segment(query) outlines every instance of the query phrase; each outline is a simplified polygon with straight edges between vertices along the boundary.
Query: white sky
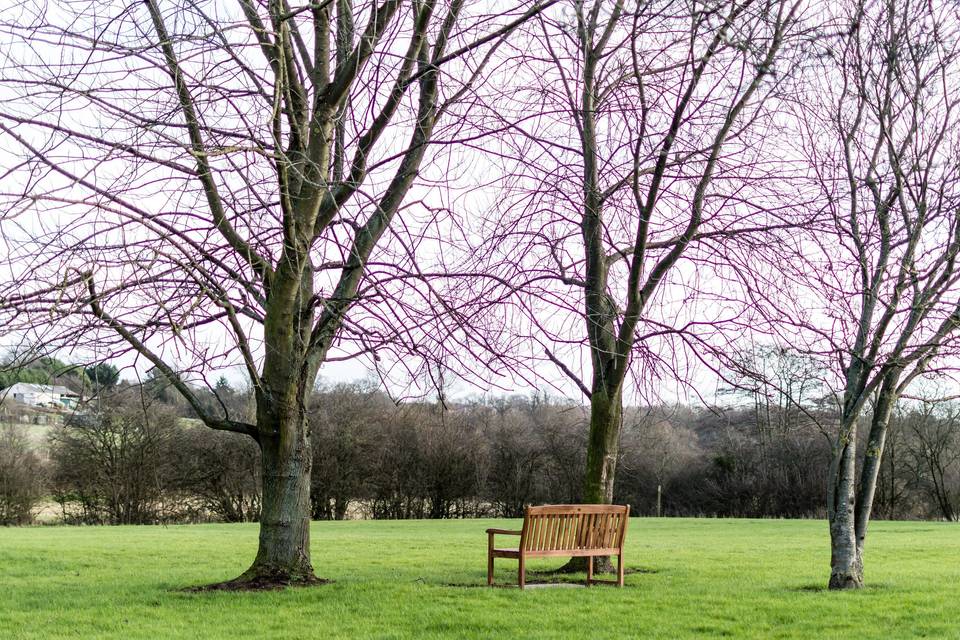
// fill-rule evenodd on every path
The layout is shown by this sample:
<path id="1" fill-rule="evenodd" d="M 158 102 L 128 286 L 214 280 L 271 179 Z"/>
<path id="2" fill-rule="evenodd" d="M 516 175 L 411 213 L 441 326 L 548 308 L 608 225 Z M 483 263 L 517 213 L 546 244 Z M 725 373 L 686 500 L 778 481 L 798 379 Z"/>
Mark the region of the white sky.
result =
<path id="1" fill-rule="evenodd" d="M 495 208 L 500 198 L 497 189 L 479 188 L 470 182 L 502 171 L 503 167 L 485 157 L 482 148 L 472 148 L 454 156 L 455 175 L 449 190 L 435 190 L 422 185 L 411 192 L 408 203 L 423 198 L 428 204 L 460 207 L 470 220 L 496 215 Z M 530 392 L 537 388 L 550 390 L 577 400 L 583 399 L 576 387 L 552 365 L 541 361 L 533 364 L 523 377 L 492 377 L 493 387 L 480 380 L 453 380 L 449 394 L 454 397 L 490 393 Z M 648 386 L 642 396 L 632 395 L 629 399 L 674 402 L 696 402 L 699 397 L 709 402 L 729 402 L 729 397 L 717 395 L 723 386 L 720 380 L 705 367 L 680 354 L 678 362 L 681 377 L 689 381 L 689 385 L 681 384 L 668 375 Z M 685 318 L 724 313 L 724 308 L 711 305 L 708 297 L 693 307 L 685 297 L 682 283 L 699 281 L 702 287 L 711 292 L 711 287 L 689 262 L 681 262 L 674 274 L 674 285 L 664 288 L 662 317 L 681 321 Z M 369 360 L 361 357 L 350 361 L 325 363 L 320 372 L 321 380 L 328 382 L 356 381 L 375 375 Z M 549 321 L 560 338 L 583 333 L 583 320 L 576 316 L 556 313 Z M 587 378 L 589 369 L 588 353 L 581 348 L 574 346 L 555 350 L 569 366 Z M 38 230 L 61 224 L 61 219 L 41 218 L 36 213 L 18 216 L 17 222 L 27 234 L 35 234 Z M 247 378 L 234 359 L 223 361 L 220 368 L 212 371 L 206 378 L 211 382 L 222 373 L 237 385 Z M 114 360 L 125 368 L 124 377 L 134 379 L 149 368 L 143 360 L 127 355 Z M 426 179 L 449 178 L 450 156 L 444 156 L 436 165 L 425 168 Z M 223 342 L 223 335 L 216 330 L 204 329 L 190 336 L 194 341 L 216 345 Z M 121 179 L 124 175 L 123 167 L 107 164 L 98 168 L 100 179 Z M 14 166 L 13 145 L 0 145 L 0 168 Z M 429 219 L 425 209 L 414 204 L 402 215 L 405 220 Z M 169 197 L 145 195 L 142 200 L 145 206 L 169 207 Z M 38 57 L 70 55 L 49 45 L 40 44 L 38 50 Z M 440 238 L 452 230 L 441 221 L 426 226 Z M 439 254 L 444 247 L 441 241 L 423 248 L 423 255 Z M 22 234 L 10 228 L 11 219 L 5 219 L 2 240 Z M 746 331 L 740 337 L 741 345 L 753 340 L 763 343 L 765 338 Z M 170 344 L 164 355 L 175 363 L 184 356 Z M 80 352 L 72 354 L 57 354 L 69 360 L 87 359 L 90 354 Z M 0 279 L 10 279 L 11 274 L 2 271 L 13 266 L 0 259 Z M 22 174 L 3 186 L 5 191 L 22 184 Z M 19 339 L 17 335 L 3 336 L 0 329 L 0 341 L 10 344 Z M 719 285 L 712 286 L 712 293 L 719 295 L 726 284 L 718 279 Z M 531 329 L 521 320 L 507 330 Z M 82 124 L 84 113 L 68 116 L 77 125 Z M 798 307 L 814 306 L 814 300 L 796 300 Z M 371 184 L 382 184 L 386 174 L 372 177 Z M 106 14 L 118 4 L 102 3 L 102 11 Z M 4 41 L 9 35 L 0 33 L 0 50 L 10 45 Z M 572 137 L 570 128 L 558 132 L 558 137 Z M 531 340 L 522 347 L 533 351 L 535 345 Z M 539 307 L 541 313 L 551 314 L 546 305 Z M 581 303 L 577 298 L 567 302 L 578 307 Z M 397 380 L 400 389 L 409 381 Z M 103 357 L 106 353 L 94 353 L 93 357 Z M 55 5 L 51 9 L 53 17 L 58 10 Z M 1 84 L 0 91 L 10 91 Z"/>

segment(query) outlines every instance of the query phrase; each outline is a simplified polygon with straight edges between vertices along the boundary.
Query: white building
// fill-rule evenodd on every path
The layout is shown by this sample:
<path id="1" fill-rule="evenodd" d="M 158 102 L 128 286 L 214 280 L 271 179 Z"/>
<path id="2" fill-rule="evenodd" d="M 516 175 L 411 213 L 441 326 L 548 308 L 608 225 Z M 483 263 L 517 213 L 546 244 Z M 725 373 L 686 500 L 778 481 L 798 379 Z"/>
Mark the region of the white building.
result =
<path id="1" fill-rule="evenodd" d="M 53 406 L 71 409 L 75 408 L 79 400 L 79 395 L 64 386 L 44 385 L 28 383 L 17 383 L 0 392 L 0 397 L 10 398 L 18 402 L 32 406 L 38 407 Z"/>

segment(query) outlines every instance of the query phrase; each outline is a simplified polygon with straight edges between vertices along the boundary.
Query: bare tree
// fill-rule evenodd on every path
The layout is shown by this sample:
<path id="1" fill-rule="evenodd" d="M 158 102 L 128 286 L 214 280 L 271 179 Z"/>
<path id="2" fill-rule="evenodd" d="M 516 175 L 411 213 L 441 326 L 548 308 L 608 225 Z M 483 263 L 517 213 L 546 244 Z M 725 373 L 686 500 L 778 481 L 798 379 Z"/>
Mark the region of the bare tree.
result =
<path id="1" fill-rule="evenodd" d="M 690 430 L 674 423 L 669 413 L 659 408 L 648 408 L 642 414 L 634 416 L 627 421 L 622 438 L 621 447 L 623 451 L 618 477 L 621 481 L 628 480 L 633 476 L 647 475 L 646 494 L 655 493 L 653 514 L 660 518 L 663 514 L 663 498 L 670 481 L 680 475 L 682 471 L 695 463 L 698 453 L 703 454 L 696 448 L 697 440 Z"/>
<path id="2" fill-rule="evenodd" d="M 326 462 L 312 476 L 311 498 L 314 519 L 345 519 L 351 501 L 366 497 L 376 464 L 371 453 L 374 449 L 374 444 L 385 435 L 378 429 L 390 425 L 389 412 L 395 408 L 387 396 L 371 385 L 339 385 L 332 388 L 325 388 L 315 395 L 317 410 L 310 413 L 314 460 Z"/>
<path id="3" fill-rule="evenodd" d="M 126 389 L 105 400 L 98 409 L 72 416 L 48 434 L 51 464 L 50 481 L 55 499 L 60 503 L 65 519 L 88 524 L 154 524 L 176 517 L 177 505 L 170 490 L 178 483 L 169 452 L 171 443 L 178 434 L 177 417 L 166 407 L 142 403 L 138 393 Z"/>
<path id="4" fill-rule="evenodd" d="M 885 519 L 896 519 L 908 516 L 915 505 L 910 495 L 911 487 L 909 449 L 907 434 L 904 424 L 907 412 L 899 404 L 897 409 L 891 418 L 884 443 L 884 449 L 878 474 L 874 502 L 873 511 Z"/>
<path id="5" fill-rule="evenodd" d="M 195 507 L 187 512 L 196 512 L 202 518 L 212 518 L 227 522 L 257 522 L 261 511 L 260 466 L 259 450 L 254 442 L 237 434 L 212 430 L 198 424 L 187 428 L 181 427 L 169 444 L 168 451 L 164 452 L 172 469 L 173 482 L 171 489 L 185 502 Z M 320 459 L 321 466 L 327 461 Z"/>
<path id="6" fill-rule="evenodd" d="M 799 353 L 793 348 L 774 346 L 759 346 L 753 345 L 732 357 L 735 367 L 730 373 L 733 384 L 726 394 L 745 395 L 752 401 L 757 432 L 761 448 L 770 440 L 810 421 L 806 414 L 815 410 L 829 392 L 822 374 L 823 364 L 816 359 Z"/>
<path id="7" fill-rule="evenodd" d="M 926 494 L 935 513 L 945 520 L 954 521 L 960 518 L 960 492 L 956 483 L 960 475 L 960 408 L 953 404 L 926 401 L 903 418 L 904 426 L 911 436 L 906 442 L 906 451 L 913 477 L 912 482 L 915 488 Z"/>
<path id="8" fill-rule="evenodd" d="M 93 352 L 132 350 L 183 395 L 208 427 L 249 435 L 261 450 L 263 490 L 259 548 L 251 568 L 229 586 L 315 581 L 309 542 L 311 450 L 306 411 L 319 367 L 330 358 L 370 352 L 385 342 L 415 343 L 418 327 L 397 323 L 396 272 L 409 273 L 411 255 L 383 250 L 388 235 L 404 246 L 415 244 L 417 224 L 395 224 L 422 165 L 439 119 L 484 71 L 489 55 L 518 25 L 550 4 L 521 3 L 489 15 L 461 0 L 326 1 L 293 5 L 284 0 L 240 0 L 235 4 L 150 0 L 136 4 L 92 2 L 67 3 L 50 12 L 42 1 L 21 3 L 2 14 L 4 107 L 0 108 L 0 132 L 15 158 L 4 162 L 3 242 L 6 246 L 0 304 L 8 330 L 38 337 L 43 344 L 86 348 Z M 255 422 L 207 407 L 190 386 L 210 370 L 238 361 L 245 368 L 256 398 Z"/>
<path id="9" fill-rule="evenodd" d="M 833 453 L 828 482 L 828 513 L 832 546 L 830 588 L 857 588 L 863 585 L 862 555 L 891 413 L 909 384 L 930 369 L 949 346 L 960 316 L 955 300 L 958 275 L 956 265 L 960 243 L 960 168 L 955 159 L 958 125 L 956 85 L 960 68 L 957 11 L 953 3 L 880 0 L 865 0 L 841 6 L 834 19 L 842 28 L 840 37 L 829 41 L 823 63 L 805 83 L 803 145 L 827 215 L 822 226 L 812 227 L 806 239 L 795 244 L 801 253 L 779 269 L 781 279 L 804 283 L 790 294 L 800 304 L 786 315 L 787 323 L 807 330 L 819 356 L 832 359 L 839 428 L 825 427 L 832 435 Z M 861 414 L 874 401 L 864 457 L 859 474 L 857 464 L 858 427 Z"/>
<path id="10" fill-rule="evenodd" d="M 9 525 L 26 524 L 32 521 L 34 509 L 40 501 L 44 491 L 45 473 L 40 457 L 32 447 L 26 433 L 17 425 L 0 423 L 0 525 Z"/>
<path id="11" fill-rule="evenodd" d="M 779 0 L 675 3 L 652 0 L 633 3 L 599 0 L 566 4 L 561 12 L 542 15 L 525 29 L 533 45 L 515 54 L 524 63 L 494 98 L 497 148 L 506 177 L 486 244 L 476 251 L 496 283 L 481 303 L 507 302 L 520 310 L 506 314 L 515 332 L 529 343 L 534 359 L 549 361 L 589 399 L 591 409 L 583 494 L 585 502 L 612 502 L 623 417 L 623 396 L 631 374 L 649 391 L 660 368 L 678 365 L 684 339 L 704 347 L 692 330 L 698 326 L 716 328 L 722 319 L 738 318 L 721 301 L 708 311 L 709 319 L 697 318 L 691 307 L 699 278 L 710 281 L 724 244 L 739 235 L 785 223 L 774 207 L 765 208 L 759 187 L 752 202 L 743 184 L 758 186 L 775 170 L 758 160 L 772 99 L 789 67 L 781 64 L 799 28 L 799 3 Z M 719 302 L 723 287 L 715 281 L 698 288 Z"/>

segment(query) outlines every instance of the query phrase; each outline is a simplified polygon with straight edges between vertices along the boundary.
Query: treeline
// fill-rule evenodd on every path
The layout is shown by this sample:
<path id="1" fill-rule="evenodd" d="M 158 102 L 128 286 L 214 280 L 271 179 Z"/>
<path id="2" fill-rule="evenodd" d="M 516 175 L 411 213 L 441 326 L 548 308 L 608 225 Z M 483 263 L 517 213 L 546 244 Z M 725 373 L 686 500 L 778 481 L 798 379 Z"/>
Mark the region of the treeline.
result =
<path id="1" fill-rule="evenodd" d="M 328 388 L 316 394 L 310 417 L 313 447 L 312 514 L 315 519 L 372 518 L 452 518 L 520 515 L 526 504 L 578 502 L 583 474 L 587 413 L 584 407 L 536 396 L 468 402 L 445 407 L 428 403 L 394 404 L 384 393 L 361 385 Z M 0 523 L 27 524 L 40 503 L 55 505 L 59 522 L 75 524 L 136 524 L 211 521 L 255 521 L 260 513 L 259 458 L 256 443 L 244 436 L 211 430 L 194 420 L 178 396 L 147 387 L 127 385 L 104 391 L 82 411 L 53 428 L 40 442 L 27 438 L 29 427 L 8 425 L 0 433 Z M 782 411 L 726 410 L 653 407 L 626 411 L 615 498 L 640 515 L 766 517 L 821 517 L 830 452 L 827 439 L 809 416 Z M 960 511 L 960 408 L 922 404 L 898 414 L 879 483 L 876 510 L 882 518 L 957 518 Z M 251 399 L 222 383 L 217 388 L 218 399 L 237 414 L 251 410 Z"/>

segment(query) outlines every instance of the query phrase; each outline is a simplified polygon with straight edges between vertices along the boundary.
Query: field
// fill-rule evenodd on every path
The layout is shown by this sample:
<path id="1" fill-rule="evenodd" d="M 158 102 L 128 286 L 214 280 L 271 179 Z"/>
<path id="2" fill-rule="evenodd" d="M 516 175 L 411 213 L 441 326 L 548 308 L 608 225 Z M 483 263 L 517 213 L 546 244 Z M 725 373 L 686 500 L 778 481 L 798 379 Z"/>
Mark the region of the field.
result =
<path id="1" fill-rule="evenodd" d="M 826 524 L 814 521 L 634 519 L 628 534 L 626 587 L 485 589 L 485 527 L 515 525 L 507 521 L 363 521 L 314 523 L 312 545 L 317 573 L 336 582 L 315 588 L 256 593 L 186 593 L 181 588 L 222 580 L 240 574 L 255 554 L 256 525 L 0 529 L 0 638 L 376 638 L 609 637 L 666 638 L 741 637 L 770 638 L 960 638 L 960 532 L 955 524 L 875 522 L 868 542 L 867 589 L 856 593 L 825 592 L 829 555 Z M 503 560 L 497 581 L 515 579 L 515 563 Z M 533 564 L 534 571 L 559 565 L 543 561 Z"/>

